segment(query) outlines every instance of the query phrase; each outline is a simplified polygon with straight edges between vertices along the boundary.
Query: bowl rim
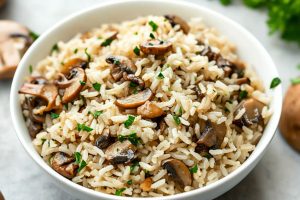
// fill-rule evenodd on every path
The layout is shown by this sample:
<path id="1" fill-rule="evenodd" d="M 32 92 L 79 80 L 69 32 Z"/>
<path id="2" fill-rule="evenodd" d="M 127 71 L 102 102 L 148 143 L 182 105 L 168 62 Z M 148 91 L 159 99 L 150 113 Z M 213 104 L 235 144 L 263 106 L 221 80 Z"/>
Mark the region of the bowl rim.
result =
<path id="1" fill-rule="evenodd" d="M 123 4 L 139 2 L 161 2 L 157 0 L 113 0 L 115 1 L 104 2 L 94 5 L 76 12 L 64 18 L 51 27 L 41 35 L 39 39 L 33 44 L 23 57 L 16 72 L 12 83 L 10 95 L 10 107 L 11 117 L 16 134 L 23 147 L 33 160 L 46 172 L 51 176 L 60 182 L 69 186 L 69 187 L 82 193 L 90 195 L 94 197 L 120 200 L 147 199 L 156 200 L 163 199 L 167 200 L 191 197 L 201 193 L 207 192 L 221 186 L 228 181 L 239 175 L 248 168 L 262 155 L 270 143 L 276 131 L 280 116 L 282 104 L 282 88 L 280 84 L 274 91 L 272 96 L 276 96 L 279 100 L 276 100 L 274 108 L 276 108 L 268 124 L 269 128 L 268 132 L 264 131 L 264 135 L 268 136 L 261 139 L 258 144 L 260 148 L 256 147 L 249 157 L 239 167 L 229 174 L 215 182 L 200 188 L 195 189 L 190 191 L 168 196 L 158 197 L 132 197 L 118 196 L 96 191 L 77 184 L 65 178 L 57 173 L 41 159 L 37 159 L 36 153 L 29 148 L 30 144 L 25 141 L 23 131 L 20 126 L 20 122 L 17 116 L 19 115 L 17 108 L 19 106 L 18 89 L 18 82 L 21 81 L 22 76 L 22 72 L 21 68 L 25 67 L 25 62 L 31 53 L 36 47 L 40 43 L 53 31 L 60 28 L 71 21 L 74 18 L 101 8 L 118 4 Z M 231 25 L 242 34 L 253 42 L 255 46 L 259 49 L 270 62 L 275 74 L 279 77 L 276 67 L 271 57 L 259 41 L 247 30 L 239 24 L 226 16 L 201 5 L 197 3 L 180 0 L 175 1 L 169 0 L 164 0 L 163 2 L 169 4 L 175 4 L 178 6 L 193 7 L 197 7 L 197 9 L 202 10 L 218 18 L 222 18 L 223 22 Z"/>

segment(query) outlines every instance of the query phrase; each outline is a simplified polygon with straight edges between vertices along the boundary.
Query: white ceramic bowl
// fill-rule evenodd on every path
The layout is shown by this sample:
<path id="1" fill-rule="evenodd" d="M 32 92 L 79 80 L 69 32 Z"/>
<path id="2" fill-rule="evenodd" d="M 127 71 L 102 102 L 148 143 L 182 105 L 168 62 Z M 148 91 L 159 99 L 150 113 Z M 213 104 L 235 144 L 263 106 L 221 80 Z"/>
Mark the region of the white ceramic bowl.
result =
<path id="1" fill-rule="evenodd" d="M 226 17 L 208 9 L 194 4 L 181 1 L 168 1 L 140 0 L 138 1 L 115 1 L 108 3 L 98 5 L 75 14 L 63 20 L 47 31 L 36 41 L 23 58 L 18 68 L 14 78 L 11 90 L 11 101 L 10 106 L 13 123 L 19 139 L 28 153 L 33 159 L 49 176 L 58 186 L 76 197 L 84 199 L 112 199 L 114 200 L 135 199 L 130 197 L 119 197 L 98 192 L 85 188 L 70 181 L 57 173 L 43 161 L 32 145 L 31 140 L 24 122 L 18 96 L 18 90 L 24 81 L 24 77 L 29 75 L 28 66 L 37 62 L 47 56 L 53 44 L 61 40 L 67 41 L 78 32 L 83 32 L 104 23 L 120 22 L 126 20 L 133 19 L 139 16 L 153 15 L 176 14 L 184 18 L 188 19 L 192 17 L 202 17 L 207 25 L 212 26 L 218 29 L 220 33 L 228 37 L 233 43 L 237 45 L 238 53 L 241 58 L 253 66 L 262 80 L 267 91 L 272 97 L 271 107 L 274 113 L 265 129 L 264 133 L 256 148 L 249 158 L 236 170 L 221 180 L 199 189 L 171 196 L 152 198 L 157 200 L 178 199 L 199 199 L 204 200 L 214 198 L 229 190 L 243 179 L 255 166 L 262 157 L 276 130 L 281 112 L 282 97 L 281 86 L 271 90 L 269 88 L 270 83 L 273 78 L 278 76 L 276 68 L 271 58 L 261 44 L 246 30 L 241 26 Z"/>

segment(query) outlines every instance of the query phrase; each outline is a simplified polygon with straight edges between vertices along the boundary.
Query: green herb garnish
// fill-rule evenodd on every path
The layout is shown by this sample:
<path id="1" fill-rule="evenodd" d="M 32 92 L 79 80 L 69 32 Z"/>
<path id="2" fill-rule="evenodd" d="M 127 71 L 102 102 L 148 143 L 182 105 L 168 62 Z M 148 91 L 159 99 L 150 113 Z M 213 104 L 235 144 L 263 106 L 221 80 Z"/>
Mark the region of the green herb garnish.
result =
<path id="1" fill-rule="evenodd" d="M 129 87 L 134 88 L 138 86 L 138 84 L 134 82 L 131 81 L 129 85 Z"/>
<path id="2" fill-rule="evenodd" d="M 108 46 L 112 43 L 113 39 L 109 38 L 107 39 L 103 42 L 101 44 L 102 47 L 104 47 Z"/>
<path id="3" fill-rule="evenodd" d="M 182 109 L 182 107 L 180 107 L 178 113 L 179 116 L 181 116 L 183 112 Z"/>
<path id="4" fill-rule="evenodd" d="M 30 64 L 29 69 L 30 74 L 32 74 L 33 70 L 32 64 L 31 66 Z"/>
<path id="5" fill-rule="evenodd" d="M 293 78 L 295 79 L 291 79 L 291 82 L 293 85 L 300 84 L 300 78 Z"/>
<path id="6" fill-rule="evenodd" d="M 241 100 L 247 98 L 248 94 L 248 92 L 244 90 L 242 90 L 239 94 L 239 95 L 238 99 Z"/>
<path id="7" fill-rule="evenodd" d="M 91 55 L 87 52 L 87 48 L 86 47 L 84 51 L 87 57 L 87 62 L 90 62 L 91 60 Z"/>
<path id="8" fill-rule="evenodd" d="M 137 56 L 140 56 L 140 49 L 136 46 L 133 51 Z"/>
<path id="9" fill-rule="evenodd" d="M 34 42 L 37 38 L 38 40 L 39 35 L 36 33 L 32 31 L 31 32 L 30 30 L 29 35 L 32 39 Z"/>
<path id="10" fill-rule="evenodd" d="M 128 185 L 132 185 L 133 180 L 132 182 L 132 180 L 128 180 L 127 183 Z"/>
<path id="11" fill-rule="evenodd" d="M 132 173 L 134 171 L 135 167 L 139 166 L 139 162 L 137 161 L 133 161 L 132 165 L 130 167 L 130 172 Z"/>
<path id="12" fill-rule="evenodd" d="M 141 139 L 138 137 L 136 133 L 132 133 L 129 135 L 118 135 L 118 139 L 121 143 L 122 142 L 126 140 L 129 140 L 132 144 L 136 146 L 140 143 L 141 143 Z"/>
<path id="13" fill-rule="evenodd" d="M 79 80 L 81 81 L 79 81 L 82 86 L 86 85 L 86 82 Z"/>
<path id="14" fill-rule="evenodd" d="M 148 23 L 152 28 L 152 31 L 156 32 L 155 31 L 157 30 L 158 26 L 155 22 L 151 21 Z"/>
<path id="15" fill-rule="evenodd" d="M 173 115 L 173 118 L 176 124 L 178 125 L 182 124 L 181 123 L 179 116 L 175 115 Z"/>
<path id="16" fill-rule="evenodd" d="M 93 87 L 96 91 L 100 91 L 101 87 L 101 84 L 99 83 L 95 83 L 92 85 Z"/>
<path id="17" fill-rule="evenodd" d="M 153 33 L 150 33 L 149 37 L 150 35 L 150 38 L 155 39 L 155 37 Z"/>
<path id="18" fill-rule="evenodd" d="M 80 152 L 75 152 L 74 155 L 75 159 L 75 163 L 79 165 L 79 168 L 77 170 L 78 174 L 87 164 L 83 159 L 82 161 L 82 154 L 81 156 Z"/>
<path id="19" fill-rule="evenodd" d="M 74 54 L 77 54 L 78 50 L 77 48 L 75 49 L 74 50 Z"/>
<path id="20" fill-rule="evenodd" d="M 58 53 L 59 49 L 58 44 L 57 43 L 53 45 L 51 51 L 52 54 L 54 51 L 57 51 Z"/>
<path id="21" fill-rule="evenodd" d="M 103 112 L 104 111 L 95 111 L 93 114 L 94 118 L 96 118 L 100 116 Z"/>
<path id="22" fill-rule="evenodd" d="M 157 77 L 160 79 L 164 79 L 165 78 L 163 74 L 161 73 L 163 72 L 160 72 Z"/>
<path id="23" fill-rule="evenodd" d="M 270 85 L 270 89 L 272 89 L 278 86 L 281 82 L 281 81 L 277 76 L 275 79 L 274 77 Z"/>
<path id="24" fill-rule="evenodd" d="M 220 0 L 221 3 L 226 6 L 232 3 L 231 0 Z"/>
<path id="25" fill-rule="evenodd" d="M 45 143 L 46 139 L 44 138 L 42 138 L 41 141 L 42 141 L 42 145 Z"/>
<path id="26" fill-rule="evenodd" d="M 79 131 L 83 131 L 90 132 L 94 129 L 87 126 L 84 124 L 79 124 L 78 122 L 77 126 L 77 130 Z"/>
<path id="27" fill-rule="evenodd" d="M 192 168 L 189 169 L 192 174 L 197 172 L 198 171 L 198 167 L 196 163 Z"/>
<path id="28" fill-rule="evenodd" d="M 117 189 L 115 193 L 115 195 L 120 196 L 122 196 L 122 193 L 127 189 L 125 188 L 120 188 L 122 189 Z"/>
<path id="29" fill-rule="evenodd" d="M 128 128 L 132 125 L 135 119 L 135 116 L 129 115 L 128 118 L 124 123 L 125 127 Z"/>
<path id="30" fill-rule="evenodd" d="M 55 119 L 59 117 L 59 114 L 58 114 L 51 112 L 50 115 L 51 119 Z"/>

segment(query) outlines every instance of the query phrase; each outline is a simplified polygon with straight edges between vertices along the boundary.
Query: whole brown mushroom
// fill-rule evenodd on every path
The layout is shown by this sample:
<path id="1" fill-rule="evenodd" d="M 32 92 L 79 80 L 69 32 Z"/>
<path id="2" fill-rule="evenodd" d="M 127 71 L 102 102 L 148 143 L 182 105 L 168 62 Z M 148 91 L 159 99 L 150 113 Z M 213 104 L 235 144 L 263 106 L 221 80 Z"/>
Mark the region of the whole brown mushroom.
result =
<path id="1" fill-rule="evenodd" d="M 300 110 L 300 103 L 299 99 L 300 93 L 300 84 L 296 84 L 298 85 L 294 85 L 290 86 L 286 94 L 284 99 L 281 117 L 279 125 L 280 131 L 283 136 L 290 145 L 295 149 L 300 152 L 300 114 L 299 116 Z"/>

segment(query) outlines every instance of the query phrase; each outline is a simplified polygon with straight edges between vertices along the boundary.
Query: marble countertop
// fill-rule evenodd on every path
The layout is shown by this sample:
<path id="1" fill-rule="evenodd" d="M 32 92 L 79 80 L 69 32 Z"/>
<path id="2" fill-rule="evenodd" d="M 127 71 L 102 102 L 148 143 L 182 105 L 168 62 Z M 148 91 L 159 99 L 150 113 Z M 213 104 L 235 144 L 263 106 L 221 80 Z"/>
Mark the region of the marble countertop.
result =
<path id="1" fill-rule="evenodd" d="M 59 188 L 44 176 L 42 171 L 27 154 L 16 137 L 9 114 L 9 96 L 11 81 L 0 81 L 0 189 L 7 200 L 36 200 L 45 199 L 49 200 L 53 199 L 58 200 L 74 200 L 76 199 Z M 239 184 L 231 190 L 220 197 L 216 200 L 229 200 L 233 199 L 254 200 L 293 200 L 300 199 L 300 192 L 299 188 L 300 182 L 300 155 L 288 147 L 278 131 L 270 146 L 262 160 L 252 172 Z M 238 2 L 230 7 L 223 7 L 216 0 L 212 1 L 204 0 L 191 0 L 194 2 L 224 14 L 241 24 L 258 38 L 273 58 L 278 68 L 283 84 L 284 91 L 286 91 L 290 78 L 300 73 L 295 66 L 300 63 L 300 49 L 297 45 L 285 43 L 275 35 L 270 38 L 265 22 L 267 20 L 265 11 L 255 11 L 246 8 Z M 10 3 L 0 10 L 0 19 L 12 19 L 20 22 L 26 25 L 36 32 L 41 33 L 63 18 L 74 12 L 102 2 L 101 0 L 53 0 L 49 1 L 31 0 L 6 0 Z"/>

